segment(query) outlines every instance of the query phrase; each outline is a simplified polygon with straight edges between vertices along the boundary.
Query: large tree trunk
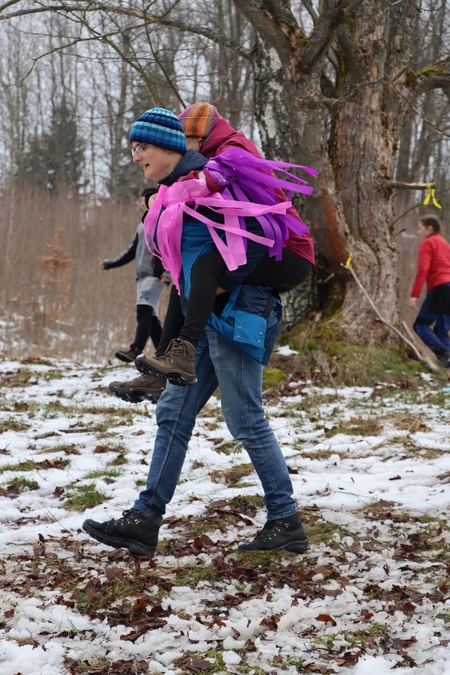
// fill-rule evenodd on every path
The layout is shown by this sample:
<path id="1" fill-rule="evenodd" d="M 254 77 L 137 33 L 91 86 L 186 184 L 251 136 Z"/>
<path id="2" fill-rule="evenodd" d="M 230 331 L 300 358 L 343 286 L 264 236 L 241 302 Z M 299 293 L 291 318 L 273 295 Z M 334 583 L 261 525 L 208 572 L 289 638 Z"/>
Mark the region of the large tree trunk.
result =
<path id="1" fill-rule="evenodd" d="M 318 171 L 313 197 L 305 199 L 305 213 L 318 248 L 325 259 L 329 273 L 334 275 L 328 286 L 335 298 L 340 297 L 339 326 L 349 341 L 381 340 L 386 337 L 386 326 L 379 322 L 364 296 L 342 264 L 353 252 L 353 268 L 385 319 L 394 323 L 397 317 L 397 249 L 391 232 L 392 214 L 392 191 L 387 182 L 393 178 L 396 145 L 404 109 L 403 82 L 404 55 L 408 53 L 411 18 L 416 10 L 414 0 L 406 0 L 393 4 L 384 0 L 352 2 L 351 22 L 348 15 L 350 2 L 325 1 L 311 37 L 306 40 L 290 11 L 288 3 L 254 0 L 235 0 L 263 38 L 255 52 L 256 74 L 256 108 L 265 156 L 282 158 L 315 167 Z M 334 60 L 334 99 L 324 95 L 324 79 L 331 67 L 326 60 L 326 55 Z M 257 17 L 256 10 L 263 5 L 265 11 Z"/>

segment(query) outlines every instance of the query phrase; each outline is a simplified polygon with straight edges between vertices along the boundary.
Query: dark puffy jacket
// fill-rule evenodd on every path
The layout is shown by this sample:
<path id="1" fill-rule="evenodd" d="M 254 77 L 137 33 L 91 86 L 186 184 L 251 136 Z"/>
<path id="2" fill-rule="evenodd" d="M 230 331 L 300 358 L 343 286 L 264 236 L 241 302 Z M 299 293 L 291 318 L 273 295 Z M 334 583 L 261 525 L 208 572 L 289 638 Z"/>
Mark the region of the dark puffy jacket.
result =
<path id="1" fill-rule="evenodd" d="M 147 246 L 142 221 L 138 226 L 133 239 L 127 249 L 114 259 L 110 260 L 103 260 L 105 269 L 110 269 L 119 267 L 125 265 L 134 260 L 135 260 L 135 276 L 136 280 L 148 276 L 160 278 L 163 272 L 163 267 L 161 261 L 151 253 Z"/>

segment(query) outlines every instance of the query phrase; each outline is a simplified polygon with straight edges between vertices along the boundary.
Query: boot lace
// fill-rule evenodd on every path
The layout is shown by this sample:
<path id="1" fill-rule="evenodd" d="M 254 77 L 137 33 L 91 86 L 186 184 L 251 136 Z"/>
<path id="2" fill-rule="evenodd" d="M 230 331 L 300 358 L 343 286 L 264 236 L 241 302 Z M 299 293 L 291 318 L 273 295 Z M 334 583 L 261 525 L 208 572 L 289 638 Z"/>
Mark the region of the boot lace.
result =
<path id="1" fill-rule="evenodd" d="M 173 339 L 166 353 L 166 354 L 181 355 L 183 354 L 183 348 L 184 346 L 182 341 L 178 339 Z"/>
<path id="2" fill-rule="evenodd" d="M 115 524 L 123 527 L 127 526 L 131 523 L 135 524 L 135 525 L 139 524 L 142 520 L 142 513 L 136 509 L 129 509 L 122 512 L 122 518 L 118 519 Z"/>
<path id="3" fill-rule="evenodd" d="M 276 520 L 271 521 L 267 521 L 260 533 L 256 537 L 255 539 L 270 541 L 279 535 L 281 532 L 289 530 L 289 525 L 282 521 Z"/>

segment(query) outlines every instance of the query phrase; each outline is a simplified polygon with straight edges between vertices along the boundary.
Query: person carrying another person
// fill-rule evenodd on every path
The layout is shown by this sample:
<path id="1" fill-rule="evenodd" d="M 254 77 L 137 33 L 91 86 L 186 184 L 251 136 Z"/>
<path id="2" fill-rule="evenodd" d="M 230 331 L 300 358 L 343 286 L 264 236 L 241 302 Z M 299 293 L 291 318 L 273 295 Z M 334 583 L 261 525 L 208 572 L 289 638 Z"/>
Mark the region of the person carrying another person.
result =
<path id="1" fill-rule="evenodd" d="M 415 332 L 436 356 L 440 364 L 445 368 L 450 368 L 450 245 L 441 235 L 441 224 L 438 218 L 429 214 L 419 219 L 419 234 L 421 241 L 418 251 L 418 258 L 416 275 L 413 283 L 409 305 L 411 310 L 417 310 L 416 300 L 420 295 L 424 283 L 426 283 L 427 294 L 421 306 L 413 325 Z"/>
<path id="2" fill-rule="evenodd" d="M 198 102 L 185 109 L 179 116 L 186 138 L 187 149 L 199 151 L 208 159 L 232 148 L 241 149 L 258 158 L 263 157 L 254 143 L 241 132 L 236 131 L 226 119 L 220 115 L 216 107 L 207 102 Z M 139 402 L 145 397 L 156 403 L 161 391 L 161 371 L 155 374 L 152 369 L 152 365 L 143 361 L 139 368 L 143 374 L 128 382 L 113 382 L 108 386 L 114 394 L 123 399 L 133 402 Z M 297 254 L 300 258 L 290 257 L 294 262 L 299 261 L 297 280 L 300 284 L 314 266 L 314 252 L 312 238 L 307 230 L 299 237 L 290 229 L 288 239 L 285 243 L 286 249 Z M 176 287 L 172 287 L 168 312 L 165 319 L 162 336 L 156 353 L 156 357 L 163 357 L 173 337 L 178 337 L 184 323 L 184 317 Z M 274 188 L 279 200 L 286 200 L 285 196 L 280 188 Z M 293 217 L 299 219 L 296 210 L 292 207 L 287 211 Z M 264 274 L 264 268 L 259 268 L 258 273 L 261 279 Z M 296 283 L 289 278 L 289 288 Z M 277 275 L 282 271 L 277 268 Z M 290 255 L 285 250 L 284 255 Z M 270 266 L 272 261 L 267 260 Z"/>
<path id="3" fill-rule="evenodd" d="M 82 528 L 96 540 L 115 548 L 127 548 L 132 554 L 150 556 L 154 554 L 166 509 L 172 498 L 180 475 L 197 415 L 219 386 L 224 419 L 232 435 L 241 442 L 248 453 L 263 488 L 267 519 L 265 525 L 252 541 L 238 544 L 238 551 L 283 549 L 298 553 L 305 553 L 309 547 L 308 538 L 300 519 L 293 493 L 293 487 L 282 451 L 265 416 L 262 404 L 262 370 L 268 361 L 282 323 L 282 306 L 270 287 L 241 283 L 232 293 L 217 296 L 214 308 L 216 317 L 214 325 L 206 325 L 196 350 L 196 383 L 189 387 L 180 387 L 168 382 L 156 406 L 157 431 L 146 485 L 130 509 L 124 511 L 121 518 L 104 522 L 87 519 Z M 134 159 L 142 165 L 145 175 L 168 187 L 191 172 L 202 170 L 208 160 L 195 152 L 186 150 L 186 139 L 177 116 L 163 109 L 153 109 L 140 118 L 132 128 L 131 137 Z M 194 214 L 183 220 L 183 235 L 194 257 L 202 255 L 209 230 Z M 244 333 L 256 323 L 263 334 L 248 343 L 240 340 L 234 328 L 237 318 Z M 189 185 L 185 185 L 186 199 L 190 202 Z M 181 300 L 187 286 L 180 284 Z M 307 255 L 313 256 L 312 243 Z M 190 261 L 185 259 L 186 271 Z M 233 316 L 234 325 L 227 320 Z"/>
<path id="4" fill-rule="evenodd" d="M 156 248 L 163 252 L 163 263 L 171 272 L 175 282 L 176 291 L 171 293 L 162 341 L 154 358 L 140 356 L 134 364 L 143 375 L 167 378 L 175 384 L 192 384 L 196 378 L 194 361 L 195 349 L 213 309 L 217 292 L 232 292 L 240 283 L 261 284 L 273 287 L 277 293 L 288 291 L 302 282 L 311 273 L 312 263 L 304 254 L 306 247 L 301 235 L 308 231 L 278 186 L 285 185 L 296 191 L 310 193 L 312 189 L 277 179 L 266 167 L 282 168 L 283 164 L 266 162 L 259 153 L 242 152 L 235 146 L 223 150 L 226 143 L 222 143 L 221 152 L 200 169 L 205 176 L 203 194 L 199 185 L 193 185 L 192 179 L 181 177 L 182 189 L 177 182 L 169 190 L 162 180 L 158 194 L 158 198 L 150 212 L 154 217 L 153 226 L 150 219 L 149 232 Z M 203 243 L 202 254 L 192 259 L 188 243 L 182 238 L 181 260 L 191 259 L 187 275 L 184 263 L 177 262 L 177 238 L 187 227 L 185 210 L 184 221 L 175 223 L 171 213 L 177 208 L 180 219 L 179 201 L 176 195 L 177 188 L 183 201 L 186 189 L 194 189 L 192 198 L 197 200 L 199 219 L 209 227 L 209 235 Z M 222 199 L 225 216 L 214 212 L 221 209 L 220 199 L 206 213 L 204 207 L 212 203 L 209 197 L 218 191 L 228 199 L 242 205 L 261 202 L 268 207 L 266 211 L 249 207 L 239 213 L 255 213 L 255 217 L 239 218 L 230 213 L 231 203 Z M 185 294 L 185 312 L 181 310 L 179 301 L 175 295 L 181 283 L 187 284 L 189 290 Z M 138 121 L 132 131 L 132 139 L 146 137 Z M 234 258 L 234 251 L 240 245 L 236 239 L 246 237 L 246 241 Z M 223 247 L 222 241 L 232 239 L 232 245 Z M 146 159 L 138 156 L 136 161 L 145 165 Z M 191 130 L 200 134 L 203 124 Z M 238 178 L 236 172 L 240 162 L 241 166 Z M 165 188 L 168 198 L 161 197 Z M 307 167 L 301 167 L 312 173 Z"/>

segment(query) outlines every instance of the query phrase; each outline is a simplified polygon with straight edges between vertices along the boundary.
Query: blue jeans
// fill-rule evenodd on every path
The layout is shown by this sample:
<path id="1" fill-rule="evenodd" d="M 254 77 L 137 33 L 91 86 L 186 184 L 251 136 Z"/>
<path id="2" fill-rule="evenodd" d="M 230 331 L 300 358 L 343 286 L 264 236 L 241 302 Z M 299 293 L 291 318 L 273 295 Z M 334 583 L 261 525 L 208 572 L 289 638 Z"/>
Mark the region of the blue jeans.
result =
<path id="1" fill-rule="evenodd" d="M 146 487 L 140 494 L 133 508 L 148 512 L 157 523 L 161 525 L 167 504 L 171 501 L 178 482 L 197 415 L 217 388 L 220 387 L 222 411 L 228 428 L 233 436 L 242 443 L 249 455 L 263 488 L 268 520 L 288 517 L 298 511 L 293 497 L 293 488 L 284 457 L 272 430 L 265 416 L 262 404 L 262 366 L 207 326 L 197 349 L 196 355 L 197 383 L 189 387 L 179 387 L 169 383 L 157 404 L 156 413 L 158 428 Z"/>
<path id="2" fill-rule="evenodd" d="M 450 314 L 438 314 L 430 312 L 428 308 L 430 304 L 432 296 L 432 290 L 426 297 L 422 305 L 414 323 L 414 329 L 417 334 L 428 347 L 439 355 L 444 351 L 450 351 L 450 340 L 449 336 L 450 324 Z"/>

